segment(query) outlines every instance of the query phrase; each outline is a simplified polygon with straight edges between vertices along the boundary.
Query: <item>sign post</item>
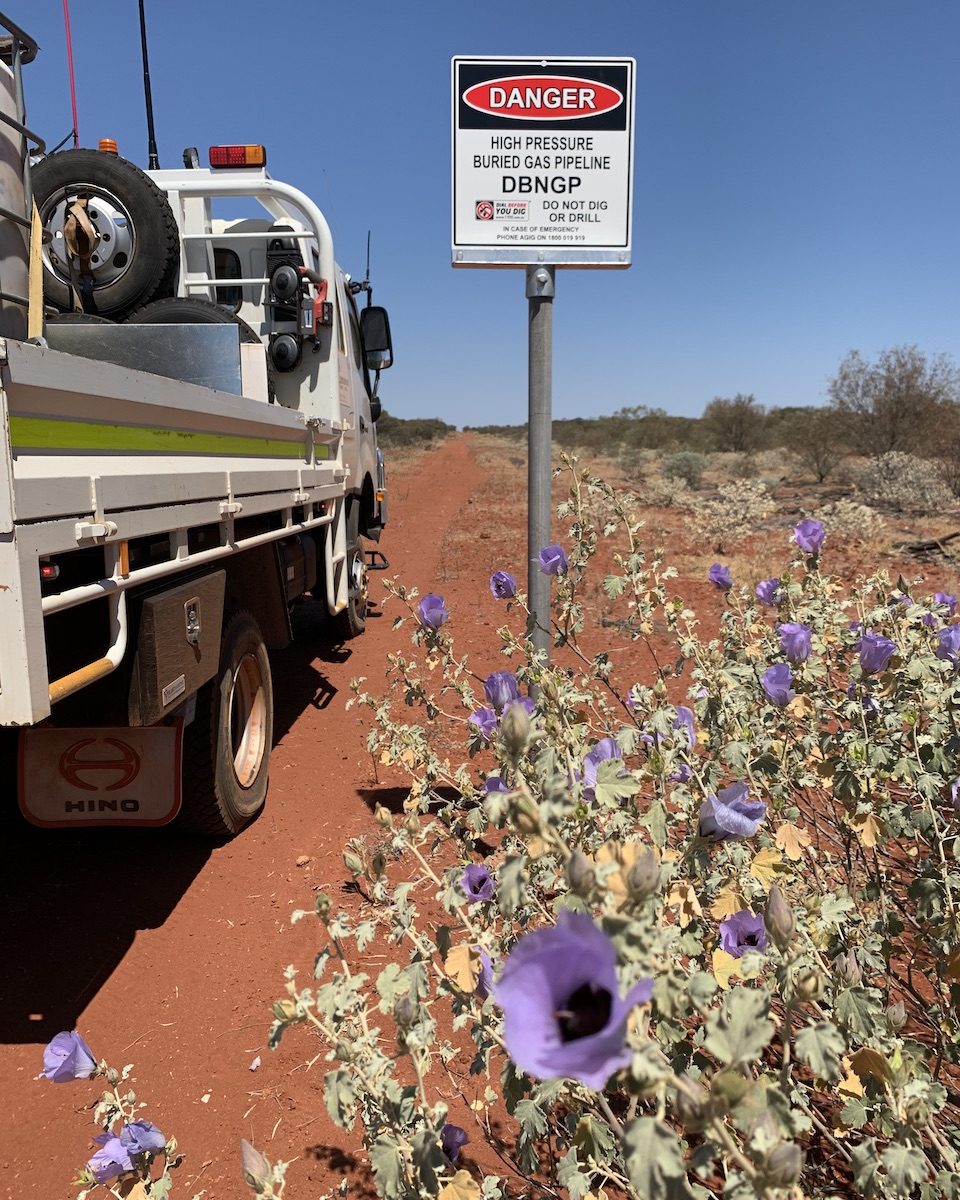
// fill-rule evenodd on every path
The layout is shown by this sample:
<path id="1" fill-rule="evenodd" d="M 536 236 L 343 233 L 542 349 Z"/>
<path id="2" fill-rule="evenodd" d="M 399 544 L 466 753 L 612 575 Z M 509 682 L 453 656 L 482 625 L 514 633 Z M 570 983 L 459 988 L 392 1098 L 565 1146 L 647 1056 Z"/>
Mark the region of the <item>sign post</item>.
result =
<path id="1" fill-rule="evenodd" d="M 542 547 L 551 543 L 552 314 L 556 267 L 629 268 L 631 251 L 635 62 L 632 58 L 501 58 L 457 56 L 453 60 L 452 265 L 456 267 L 525 267 L 528 308 L 528 601 L 533 618 L 532 638 L 535 649 L 550 654 L 549 578 L 539 572 L 536 560 Z"/>

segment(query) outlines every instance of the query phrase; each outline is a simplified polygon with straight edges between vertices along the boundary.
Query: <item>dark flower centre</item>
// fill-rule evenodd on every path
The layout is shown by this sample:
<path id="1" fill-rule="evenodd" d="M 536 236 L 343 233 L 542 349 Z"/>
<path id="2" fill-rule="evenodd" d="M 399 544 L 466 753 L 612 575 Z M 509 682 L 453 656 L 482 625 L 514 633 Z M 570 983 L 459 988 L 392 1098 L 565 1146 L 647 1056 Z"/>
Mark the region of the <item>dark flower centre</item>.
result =
<path id="1" fill-rule="evenodd" d="M 612 1008 L 612 997 L 610 992 L 591 983 L 585 983 L 570 995 L 564 1006 L 556 1011 L 555 1015 L 560 1032 L 562 1042 L 566 1043 L 596 1034 L 606 1027 L 609 1021 Z"/>
<path id="2" fill-rule="evenodd" d="M 759 942 L 759 934 L 756 930 L 748 933 L 740 939 L 740 944 L 744 946 L 753 947 L 757 947 Z"/>

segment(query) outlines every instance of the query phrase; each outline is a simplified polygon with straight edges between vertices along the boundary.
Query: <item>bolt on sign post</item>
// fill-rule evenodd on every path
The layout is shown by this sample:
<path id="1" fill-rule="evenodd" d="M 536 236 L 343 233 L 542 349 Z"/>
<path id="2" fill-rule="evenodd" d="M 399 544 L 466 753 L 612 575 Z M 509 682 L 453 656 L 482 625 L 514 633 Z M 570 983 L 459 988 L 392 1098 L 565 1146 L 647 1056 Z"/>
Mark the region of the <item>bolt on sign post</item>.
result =
<path id="1" fill-rule="evenodd" d="M 631 265 L 632 191 L 634 131 L 635 60 L 631 58 L 456 57 L 452 61 L 453 134 L 452 139 L 452 266 L 457 267 L 525 267 L 528 305 L 528 600 L 534 618 L 532 640 L 536 650 L 549 654 L 550 579 L 538 571 L 537 555 L 551 540 L 552 307 L 555 291 L 555 267 L 625 268 Z"/>

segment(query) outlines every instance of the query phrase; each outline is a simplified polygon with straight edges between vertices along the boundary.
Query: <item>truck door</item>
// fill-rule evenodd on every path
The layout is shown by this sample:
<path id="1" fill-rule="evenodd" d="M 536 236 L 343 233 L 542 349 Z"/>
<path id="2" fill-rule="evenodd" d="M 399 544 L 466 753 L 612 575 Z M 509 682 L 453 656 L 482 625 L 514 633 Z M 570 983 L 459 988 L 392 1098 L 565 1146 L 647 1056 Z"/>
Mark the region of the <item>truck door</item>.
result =
<path id="1" fill-rule="evenodd" d="M 344 464 L 349 471 L 348 490 L 359 493 L 362 489 L 365 475 L 375 479 L 375 439 L 370 410 L 368 376 L 364 362 L 358 315 L 354 299 L 345 286 L 341 275 L 337 280 L 340 320 L 339 390 L 341 410 L 344 421 L 349 423 L 349 429 L 344 438 Z"/>

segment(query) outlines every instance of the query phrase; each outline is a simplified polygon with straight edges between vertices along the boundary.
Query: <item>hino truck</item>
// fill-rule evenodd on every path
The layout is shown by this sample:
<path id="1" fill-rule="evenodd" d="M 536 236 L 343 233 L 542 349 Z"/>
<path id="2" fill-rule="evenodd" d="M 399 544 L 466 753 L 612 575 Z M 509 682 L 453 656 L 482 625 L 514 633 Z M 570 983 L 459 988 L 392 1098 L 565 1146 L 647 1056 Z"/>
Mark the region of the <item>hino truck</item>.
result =
<path id="1" fill-rule="evenodd" d="M 386 565 L 375 544 L 387 520 L 384 466 L 376 437 L 378 373 L 393 362 L 388 316 L 371 302 L 369 282 L 353 280 L 338 267 L 329 226 L 318 206 L 299 189 L 270 177 L 261 146 L 211 146 L 208 167 L 188 148 L 182 169 L 141 171 L 110 144 L 49 154 L 26 122 L 22 77 L 38 48 L 29 36 L 0 13 L 0 465 L 0 765 L 26 819 L 41 826 L 180 823 L 209 836 L 231 836 L 261 811 L 267 793 L 273 722 L 273 688 L 268 651 L 291 641 L 293 608 L 307 597 L 344 638 L 365 629 L 368 568 Z M 218 216 L 224 200 L 244 203 L 254 216 Z"/>

